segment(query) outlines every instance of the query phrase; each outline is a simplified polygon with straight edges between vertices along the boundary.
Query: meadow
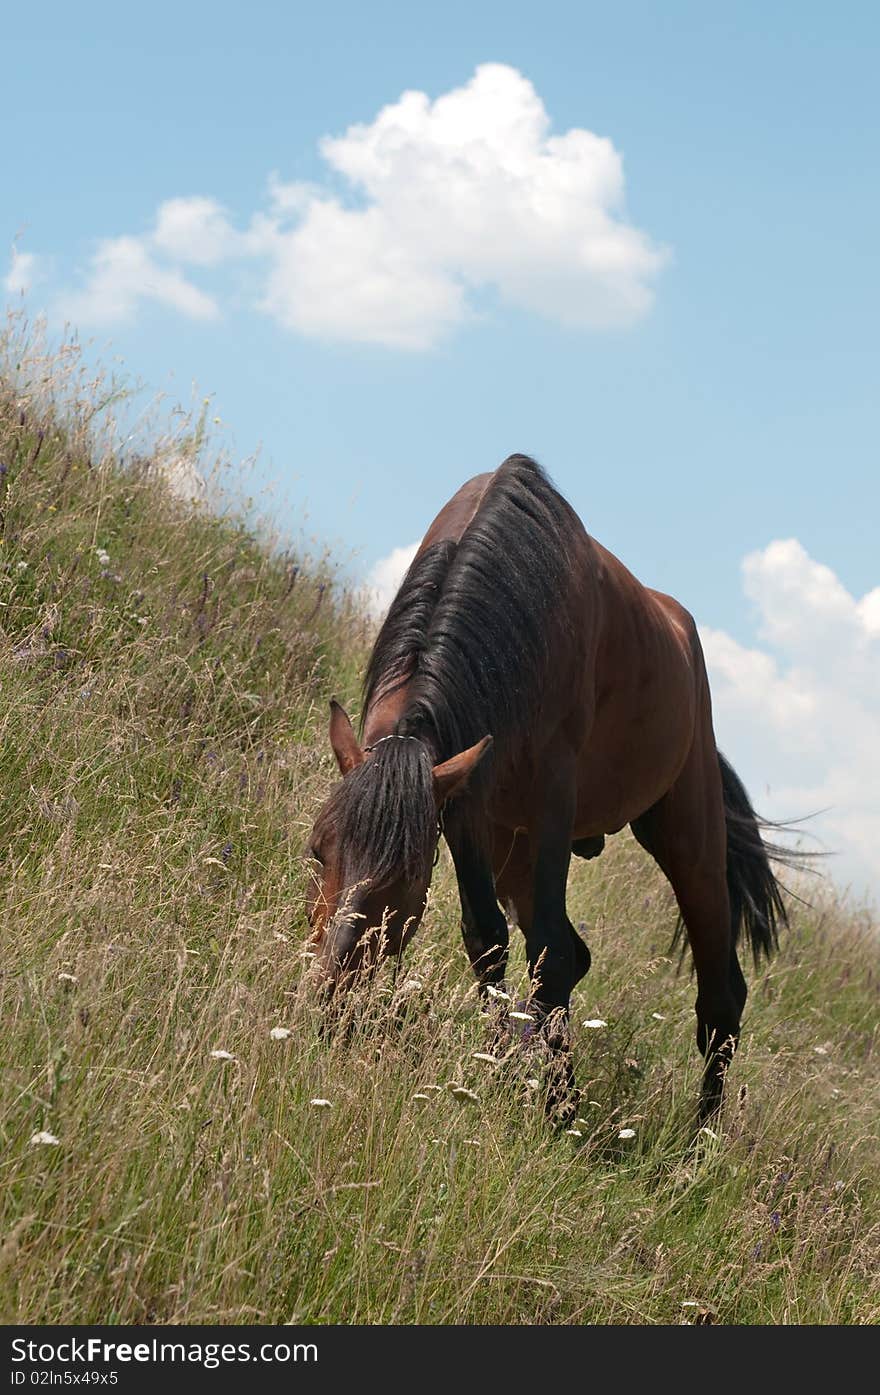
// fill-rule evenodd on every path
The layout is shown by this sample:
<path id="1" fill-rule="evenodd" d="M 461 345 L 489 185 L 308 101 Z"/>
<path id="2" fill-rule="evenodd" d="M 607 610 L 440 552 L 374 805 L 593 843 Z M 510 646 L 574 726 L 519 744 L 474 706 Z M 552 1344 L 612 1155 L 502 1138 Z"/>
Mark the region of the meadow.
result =
<path id="1" fill-rule="evenodd" d="M 327 699 L 335 694 L 355 712 L 371 622 L 328 556 L 284 552 L 237 513 L 176 498 L 155 455 L 119 454 L 109 427 L 115 392 L 89 380 L 72 346 L 49 358 L 12 323 L 0 348 L 0 750 L 0 1321 L 31 1323 L 290 1323 L 865 1324 L 880 1321 L 880 1145 L 878 1141 L 880 941 L 871 911 L 835 889 L 829 872 L 798 885 L 778 959 L 748 975 L 751 994 L 724 1115 L 713 1129 L 693 1132 L 700 1065 L 694 1042 L 693 981 L 670 948 L 676 909 L 664 878 L 627 835 L 570 874 L 571 918 L 585 925 L 594 965 L 572 1002 L 581 1110 L 568 1132 L 544 1119 L 541 1063 L 517 1050 L 494 1060 L 461 937 L 449 855 L 442 851 L 425 920 L 403 964 L 358 993 L 348 1040 L 324 1038 L 309 977 L 303 851 L 312 819 L 335 775 L 326 735 Z M 523 989 L 524 957 L 516 937 L 510 992 Z M 199 424 L 183 444 L 199 459 Z"/>

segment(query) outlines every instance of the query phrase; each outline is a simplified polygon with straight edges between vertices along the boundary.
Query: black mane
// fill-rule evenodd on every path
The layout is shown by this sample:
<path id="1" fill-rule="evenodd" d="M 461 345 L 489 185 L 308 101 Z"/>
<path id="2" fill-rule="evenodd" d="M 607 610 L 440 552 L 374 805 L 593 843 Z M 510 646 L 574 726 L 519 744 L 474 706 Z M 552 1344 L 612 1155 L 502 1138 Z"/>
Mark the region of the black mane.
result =
<path id="1" fill-rule="evenodd" d="M 491 733 L 495 766 L 526 751 L 554 652 L 559 653 L 558 637 L 565 627 L 570 583 L 570 545 L 580 527 L 577 517 L 533 459 L 514 454 L 495 472 L 477 511 L 458 542 L 446 540 L 429 547 L 409 568 L 377 638 L 364 676 L 363 713 L 375 698 L 409 681 L 408 703 L 395 731 L 424 741 L 435 761 L 446 760 Z M 389 741 L 394 761 L 406 743 Z"/>
<path id="2" fill-rule="evenodd" d="M 346 878 L 353 884 L 367 878 L 377 886 L 388 885 L 401 876 L 415 881 L 429 869 L 437 839 L 437 817 L 434 805 L 432 781 L 432 761 L 422 741 L 394 738 L 377 743 L 370 759 L 359 765 L 339 784 L 326 813 L 337 823 L 340 846 L 345 849 Z"/>

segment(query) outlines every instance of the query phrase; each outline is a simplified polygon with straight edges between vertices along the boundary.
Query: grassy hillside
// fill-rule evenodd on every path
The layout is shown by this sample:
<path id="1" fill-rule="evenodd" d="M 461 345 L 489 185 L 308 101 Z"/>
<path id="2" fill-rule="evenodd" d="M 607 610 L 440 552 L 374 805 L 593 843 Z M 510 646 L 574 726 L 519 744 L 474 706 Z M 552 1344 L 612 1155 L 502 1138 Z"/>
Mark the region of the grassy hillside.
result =
<path id="1" fill-rule="evenodd" d="M 146 460 L 125 468 L 97 447 L 91 395 L 57 386 L 64 365 L 29 366 L 26 391 L 9 350 L 0 393 L 0 668 L 2 727 L 0 882 L 0 1319 L 29 1322 L 359 1322 L 866 1323 L 880 1320 L 880 1153 L 877 1136 L 879 943 L 869 919 L 820 884 L 811 909 L 796 905 L 779 960 L 755 977 L 724 1125 L 690 1144 L 698 1076 L 691 983 L 667 957 L 674 912 L 669 891 L 649 860 L 625 837 L 571 876 L 572 915 L 586 923 L 595 967 L 575 995 L 577 1071 L 585 1096 L 575 1133 L 554 1133 L 543 1123 L 539 1066 L 524 1058 L 497 1065 L 479 1058 L 486 1032 L 459 940 L 452 877 L 444 852 L 424 925 L 396 982 L 386 973 L 362 999 L 351 1044 L 323 1042 L 305 982 L 302 846 L 313 815 L 333 776 L 324 735 L 327 696 L 334 692 L 356 704 L 367 627 L 326 566 L 272 553 L 244 525 L 177 502 Z M 524 967 L 517 943 L 513 988 Z"/>

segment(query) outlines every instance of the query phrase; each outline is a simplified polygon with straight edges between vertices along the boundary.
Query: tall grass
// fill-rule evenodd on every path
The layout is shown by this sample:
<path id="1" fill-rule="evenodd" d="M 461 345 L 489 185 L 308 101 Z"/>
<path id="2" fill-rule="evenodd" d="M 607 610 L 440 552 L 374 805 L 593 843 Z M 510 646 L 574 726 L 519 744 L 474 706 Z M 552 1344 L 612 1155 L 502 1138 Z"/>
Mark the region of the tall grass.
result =
<path id="1" fill-rule="evenodd" d="M 301 851 L 313 814 L 334 777 L 323 732 L 328 694 L 355 700 L 369 629 L 327 562 L 282 555 L 233 518 L 176 499 L 149 457 L 121 464 L 95 427 L 101 385 L 83 383 L 75 353 L 42 363 L 14 332 L 7 338 L 0 401 L 0 667 L 2 726 L 0 921 L 0 1317 L 16 1322 L 867 1323 L 880 1319 L 880 1240 L 877 1031 L 880 948 L 869 916 L 824 887 L 794 913 L 779 959 L 752 981 L 746 1028 L 722 1125 L 692 1138 L 700 1065 L 694 1046 L 693 984 L 667 957 L 675 911 L 665 882 L 629 838 L 617 838 L 599 861 L 571 873 L 572 915 L 586 923 L 595 966 L 575 995 L 576 1065 L 584 1103 L 573 1129 L 556 1133 L 543 1120 L 541 1063 L 514 1050 L 504 1061 L 485 1060 L 487 1030 L 458 939 L 454 878 L 443 854 L 424 925 L 402 968 L 359 991 L 350 1040 L 322 1038 L 306 971 Z M 517 944 L 511 991 L 525 971 Z"/>

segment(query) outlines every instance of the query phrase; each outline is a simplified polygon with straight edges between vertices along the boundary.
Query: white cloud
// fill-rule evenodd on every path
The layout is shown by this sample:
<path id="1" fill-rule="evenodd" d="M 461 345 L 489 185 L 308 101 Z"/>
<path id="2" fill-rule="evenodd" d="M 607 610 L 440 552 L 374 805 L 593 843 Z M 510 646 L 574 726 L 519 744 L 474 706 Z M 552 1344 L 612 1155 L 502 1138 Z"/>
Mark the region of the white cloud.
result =
<path id="1" fill-rule="evenodd" d="M 101 241 L 92 257 L 88 278 L 82 289 L 61 299 L 62 313 L 77 323 L 106 325 L 131 321 L 142 302 L 154 300 L 193 319 L 215 320 L 220 312 L 216 299 L 194 285 L 180 269 L 182 264 L 210 269 L 230 260 L 267 255 L 277 244 L 277 224 L 262 214 L 255 214 L 245 232 L 236 231 L 225 210 L 216 200 L 203 196 L 169 198 L 158 207 L 153 230 L 147 234 L 122 236 Z"/>
<path id="2" fill-rule="evenodd" d="M 376 563 L 370 571 L 366 579 L 364 591 L 367 604 L 371 612 L 378 618 L 382 618 L 390 605 L 421 543 L 416 542 L 410 545 L 394 548 L 390 554 Z"/>
<path id="3" fill-rule="evenodd" d="M 744 589 L 758 610 L 759 636 L 767 648 L 747 649 L 724 632 L 700 627 L 709 670 L 718 742 L 746 780 L 757 806 L 774 817 L 790 818 L 827 810 L 805 826 L 805 832 L 816 832 L 836 855 L 825 868 L 835 880 L 880 894 L 880 587 L 859 600 L 851 595 L 831 569 L 813 560 L 798 541 L 776 541 L 743 560 Z"/>
<path id="4" fill-rule="evenodd" d="M 66 318 L 76 323 L 105 326 L 130 321 L 143 301 L 154 300 L 193 319 L 208 320 L 217 318 L 219 311 L 216 301 L 195 286 L 176 268 L 163 266 L 153 256 L 147 239 L 127 236 L 101 241 L 93 258 L 88 281 L 82 289 L 62 299 L 60 307 Z"/>
<path id="5" fill-rule="evenodd" d="M 20 251 L 15 244 L 12 248 L 10 267 L 3 283 L 5 291 L 11 296 L 19 296 L 27 293 L 40 275 L 40 259 L 33 253 Z"/>
<path id="6" fill-rule="evenodd" d="M 213 318 L 218 304 L 184 275 L 182 266 L 211 270 L 247 258 L 257 261 L 263 284 L 258 306 L 292 332 L 329 340 L 377 343 L 405 350 L 424 350 L 481 313 L 486 291 L 502 302 L 576 328 L 602 329 L 630 324 L 651 308 L 653 281 L 668 255 L 625 219 L 623 161 L 611 141 L 579 127 L 553 136 L 549 114 L 531 83 L 513 67 L 485 63 L 466 84 L 431 100 L 424 92 L 408 91 L 373 119 L 320 142 L 328 176 L 323 184 L 269 180 L 267 210 L 256 212 L 240 233 L 220 203 L 205 195 L 172 198 L 160 204 L 152 232 L 107 239 L 96 248 L 85 286 L 63 304 L 70 318 L 103 325 L 131 319 L 141 302 L 153 299 L 194 318 Z"/>
<path id="7" fill-rule="evenodd" d="M 240 252 L 241 238 L 229 221 L 225 211 L 214 199 L 200 196 L 174 198 L 163 202 L 158 209 L 155 228 L 151 240 L 155 248 L 173 259 L 203 266 L 212 266 Z"/>
<path id="8" fill-rule="evenodd" d="M 426 348 L 473 314 L 472 292 L 492 287 L 505 302 L 575 327 L 598 329 L 628 324 L 646 312 L 653 300 L 650 284 L 667 256 L 622 217 L 624 183 L 621 158 L 610 141 L 581 128 L 551 136 L 550 119 L 532 84 L 513 67 L 485 63 L 467 84 L 431 101 L 425 93 L 411 91 L 380 111 L 373 123 L 352 126 L 341 137 L 324 139 L 320 149 L 333 174 L 349 183 L 358 203 L 349 207 L 335 194 L 299 184 L 274 186 L 275 208 L 294 210 L 299 222 L 281 235 L 265 304 L 284 324 L 303 333 L 332 338 L 364 340 L 413 349 Z"/>

